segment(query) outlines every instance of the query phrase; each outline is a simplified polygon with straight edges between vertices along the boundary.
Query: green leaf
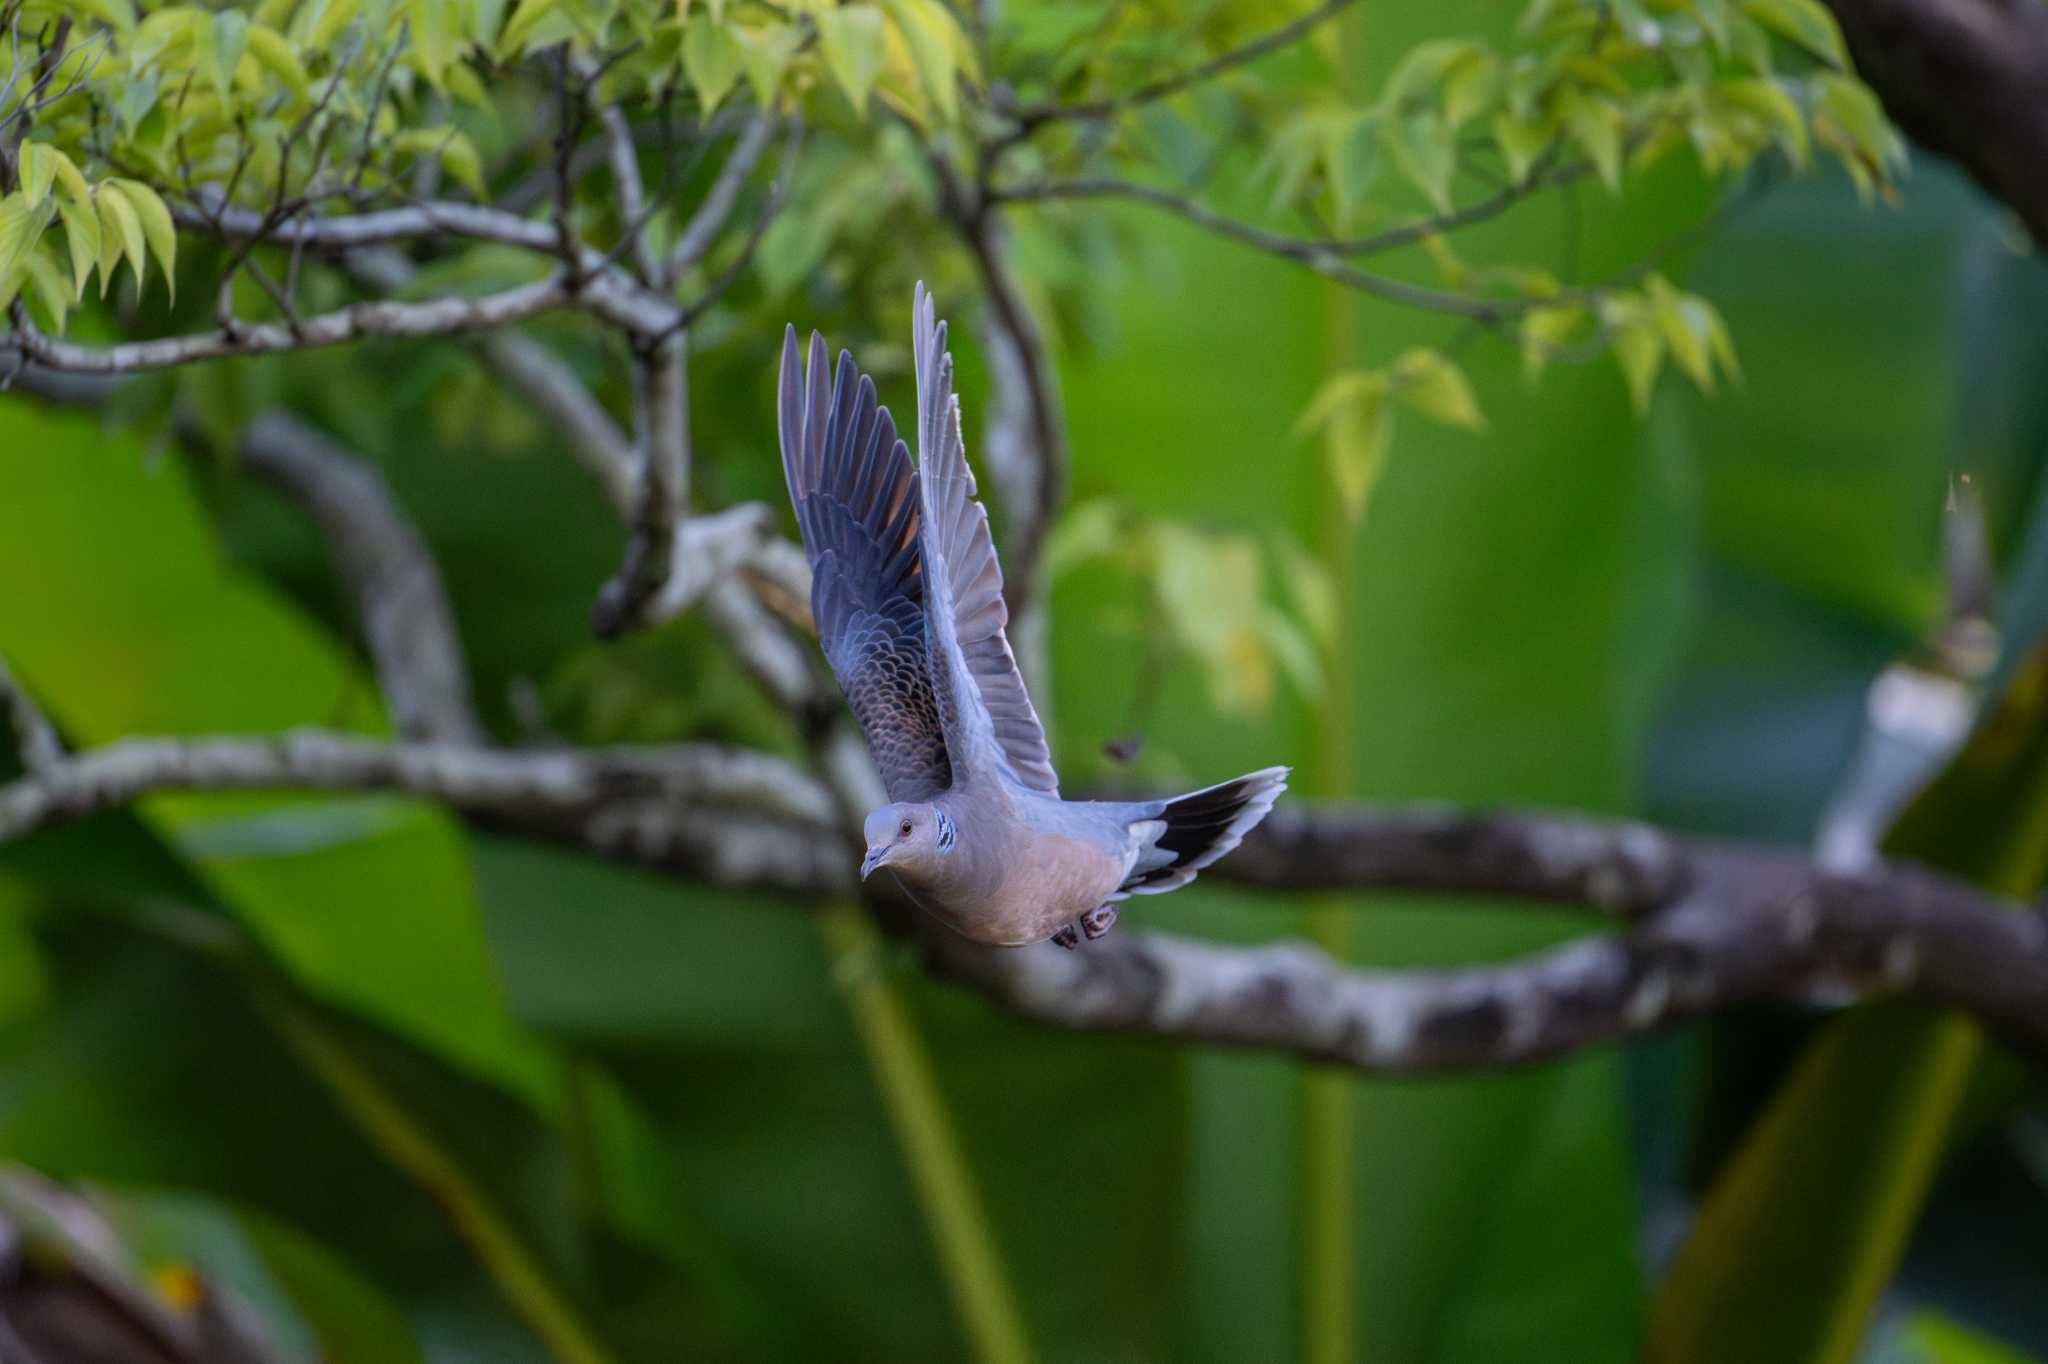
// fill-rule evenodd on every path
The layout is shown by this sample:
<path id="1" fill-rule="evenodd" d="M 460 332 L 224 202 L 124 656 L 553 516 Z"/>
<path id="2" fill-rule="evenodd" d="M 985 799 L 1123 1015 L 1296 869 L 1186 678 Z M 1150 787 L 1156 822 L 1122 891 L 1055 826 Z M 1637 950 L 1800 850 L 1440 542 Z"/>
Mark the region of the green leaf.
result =
<path id="1" fill-rule="evenodd" d="M 175 300 L 176 229 L 168 208 L 154 190 L 141 182 L 129 179 L 111 179 L 102 183 L 102 190 L 110 188 L 125 198 L 133 209 L 149 248 L 156 257 L 165 277 L 170 296 Z"/>
<path id="2" fill-rule="evenodd" d="M 1438 211 L 1447 212 L 1452 208 L 1450 187 L 1456 169 L 1457 131 L 1447 121 L 1434 113 L 1415 113 L 1388 119 L 1381 124 L 1397 163 L 1409 180 L 1419 188 Z"/>
<path id="3" fill-rule="evenodd" d="M 476 145 L 466 132 L 456 130 L 442 140 L 439 149 L 440 162 L 445 171 L 481 202 L 488 199 L 488 189 L 484 179 L 482 160 Z"/>
<path id="4" fill-rule="evenodd" d="M 302 43 L 310 51 L 319 52 L 328 50 L 338 37 L 355 19 L 360 9 L 361 0 L 314 0 L 311 5 L 299 11 L 295 18 L 294 27 L 304 24 Z"/>
<path id="5" fill-rule="evenodd" d="M 20 191 L 0 199 L 0 290 L 10 302 L 21 285 L 25 262 L 55 210 L 47 200 L 41 204 L 32 203 Z"/>
<path id="6" fill-rule="evenodd" d="M 1633 296 L 1611 296 L 1602 300 L 1600 307 L 1601 320 L 1610 337 L 1614 355 L 1627 383 L 1633 408 L 1638 416 L 1646 414 L 1657 375 L 1663 361 L 1665 346 L 1663 334 L 1641 299 Z"/>
<path id="7" fill-rule="evenodd" d="M 1295 429 L 1298 437 L 1322 430 L 1331 477 L 1347 520 L 1358 521 L 1382 468 L 1390 441 L 1392 410 L 1386 399 L 1395 386 L 1386 372 L 1353 370 L 1332 375 L 1298 418 Z"/>
<path id="8" fill-rule="evenodd" d="M 216 91 L 224 103 L 232 98 L 235 71 L 246 46 L 248 26 L 247 16 L 237 9 L 223 9 L 212 16 L 204 57 L 207 72 Z"/>
<path id="9" fill-rule="evenodd" d="M 299 100 L 310 98 L 310 79 L 296 52 L 282 33 L 261 23 L 250 24 L 246 33 L 247 48 L 256 61 L 286 85 Z"/>
<path id="10" fill-rule="evenodd" d="M 934 0 L 885 0 L 887 12 L 904 38 L 923 84 L 948 121 L 958 116 L 958 58 L 963 46 L 961 36 L 950 12 Z"/>
<path id="11" fill-rule="evenodd" d="M 39 169 L 46 167 L 54 176 L 55 185 L 65 200 L 79 209 L 91 210 L 91 191 L 83 175 L 69 156 L 59 148 L 49 144 L 38 144 L 37 161 Z"/>
<path id="12" fill-rule="evenodd" d="M 101 275 L 101 296 L 104 297 L 124 252 L 135 277 L 139 291 L 146 278 L 147 241 L 135 209 L 127 197 L 107 182 L 102 182 L 95 190 L 93 198 L 99 220 L 102 242 L 99 260 Z"/>
<path id="13" fill-rule="evenodd" d="M 729 28 L 704 14 L 691 20 L 685 31 L 683 45 L 683 69 L 706 112 L 715 109 L 740 76 L 746 57 Z"/>
<path id="14" fill-rule="evenodd" d="M 1810 147 L 1804 114 L 1790 95 L 1777 81 L 1766 78 L 1738 78 L 1718 82 L 1713 88 L 1717 98 L 1759 119 L 1771 130 L 1774 140 L 1796 168 L 1804 170 L 1810 162 Z"/>
<path id="15" fill-rule="evenodd" d="M 1296 420 L 1294 431 L 1297 438 L 1303 438 L 1326 426 L 1336 413 L 1346 405 L 1362 402 L 1375 402 L 1385 395 L 1388 383 L 1386 374 L 1377 371 L 1351 370 L 1338 373 L 1328 378 Z"/>
<path id="16" fill-rule="evenodd" d="M 69 583 L 63 617 L 17 594 L 0 600 L 0 654 L 51 699 L 54 721 L 80 743 L 103 743 L 126 735 L 285 730 L 306 724 L 378 729 L 374 686 L 357 672 L 346 648 L 226 557 L 183 465 L 149 466 L 134 441 L 108 438 L 96 418 L 16 406 L 0 447 L 9 496 L 0 500 L 0 578 L 42 561 Z M 141 802 L 136 811 L 292 978 L 327 1002 L 351 1009 L 542 1109 L 554 1091 L 551 1059 L 504 1012 L 461 827 L 437 807 L 379 797 L 166 795 Z M 130 666 L 152 678 L 146 689 L 115 681 Z"/>
<path id="17" fill-rule="evenodd" d="M 864 113 L 867 97 L 881 69 L 883 58 L 884 26 L 881 12 L 869 4 L 852 4 L 826 9 L 815 16 L 826 66 L 857 112 Z"/>
<path id="18" fill-rule="evenodd" d="M 796 29 L 788 25 L 757 27 L 734 24 L 727 31 L 738 47 L 748 81 L 757 103 L 764 109 L 773 108 L 783 75 L 801 40 Z"/>
<path id="19" fill-rule="evenodd" d="M 1551 145 L 1553 134 L 1547 125 L 1539 121 L 1525 120 L 1505 109 L 1495 114 L 1492 124 L 1494 138 L 1509 168 L 1511 179 L 1519 184 L 1525 181 L 1534 163 Z"/>
<path id="20" fill-rule="evenodd" d="M 1589 311 L 1577 303 L 1562 306 L 1533 309 L 1522 316 L 1518 331 L 1525 378 L 1532 382 L 1539 377 L 1554 351 L 1569 344 L 1582 332 L 1590 318 Z"/>
<path id="21" fill-rule="evenodd" d="M 1455 127 L 1489 107 L 1499 93 L 1501 81 L 1499 60 L 1491 52 L 1475 43 L 1447 68 L 1441 83 L 1441 93 L 1445 117 Z"/>
<path id="22" fill-rule="evenodd" d="M 58 210 L 63 224 L 74 279 L 73 296 L 74 301 L 82 297 L 84 289 L 101 251 L 102 239 L 98 216 L 89 199 L 83 209 L 67 198 L 58 200 Z"/>
<path id="23" fill-rule="evenodd" d="M 1675 364 L 1701 391 L 1711 393 L 1714 385 L 1705 318 L 1696 310 L 1688 310 L 1686 298 L 1662 276 L 1654 274 L 1646 280 L 1645 295 L 1651 315 Z"/>
<path id="24" fill-rule="evenodd" d="M 1390 393 L 1407 406 L 1438 423 L 1474 432 L 1484 431 L 1486 422 L 1469 381 L 1460 366 L 1434 349 L 1416 348 L 1404 352 L 1391 367 Z"/>
<path id="25" fill-rule="evenodd" d="M 1820 0 L 1744 0 L 1743 11 L 1761 24 L 1839 70 L 1849 70 L 1849 62 L 1839 25 L 1832 14 Z"/>
<path id="26" fill-rule="evenodd" d="M 25 257 L 26 272 L 34 295 L 48 316 L 55 331 L 60 334 L 64 331 L 69 308 L 74 296 L 62 266 L 44 249 L 35 249 Z"/>
<path id="27" fill-rule="evenodd" d="M 1900 1334 L 1923 1354 L 1926 1364 L 2032 1364 L 2028 1357 L 2001 1342 L 1933 1312 L 1920 1312 L 1908 1324 Z"/>
<path id="28" fill-rule="evenodd" d="M 32 141 L 25 141 L 20 145 L 17 169 L 22 191 L 30 205 L 38 207 L 50 190 L 56 171 L 53 155 L 62 157 L 62 153 Z"/>
<path id="29" fill-rule="evenodd" d="M 521 52 L 528 37 L 540 23 L 561 8 L 562 0 L 520 0 L 498 40 L 496 51 L 500 58 L 514 57 Z"/>
<path id="30" fill-rule="evenodd" d="M 1621 146 L 1617 111 L 1604 100 L 1578 91 L 1567 91 L 1560 101 L 1560 109 L 1565 125 L 1572 137 L 1592 162 L 1602 181 L 1611 192 L 1619 192 L 1621 179 Z"/>

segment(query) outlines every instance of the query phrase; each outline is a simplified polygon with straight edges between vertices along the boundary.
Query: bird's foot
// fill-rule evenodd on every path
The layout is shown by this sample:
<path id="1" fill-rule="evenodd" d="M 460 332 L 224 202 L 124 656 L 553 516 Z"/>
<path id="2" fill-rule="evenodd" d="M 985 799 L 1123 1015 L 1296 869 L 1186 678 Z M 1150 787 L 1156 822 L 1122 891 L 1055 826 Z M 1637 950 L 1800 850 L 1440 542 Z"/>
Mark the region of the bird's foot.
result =
<path id="1" fill-rule="evenodd" d="M 1070 924 L 1062 928 L 1051 937 L 1050 941 L 1059 946 L 1070 951 L 1076 949 L 1079 944 L 1079 935 L 1074 925 Z"/>
<path id="2" fill-rule="evenodd" d="M 1118 909 L 1112 904 L 1103 904 L 1083 915 L 1078 921 L 1082 934 L 1091 941 L 1100 938 L 1109 932 L 1118 919 Z"/>

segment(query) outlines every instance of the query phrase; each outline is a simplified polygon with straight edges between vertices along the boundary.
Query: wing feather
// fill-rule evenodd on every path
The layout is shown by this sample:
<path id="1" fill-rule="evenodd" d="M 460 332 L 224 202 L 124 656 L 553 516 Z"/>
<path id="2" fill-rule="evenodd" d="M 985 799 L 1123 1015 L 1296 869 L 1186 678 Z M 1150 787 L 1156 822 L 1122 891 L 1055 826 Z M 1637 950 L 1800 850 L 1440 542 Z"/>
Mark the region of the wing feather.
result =
<path id="1" fill-rule="evenodd" d="M 1027 788 L 1058 795 L 1058 783 L 1044 734 L 1005 635 L 1008 618 L 1000 567 L 965 452 L 945 323 L 937 321 L 933 301 L 920 282 L 914 296 L 914 345 L 919 411 L 919 481 L 924 513 L 920 532 L 927 572 L 925 607 L 933 689 L 955 769 L 1000 771 Z"/>
<path id="2" fill-rule="evenodd" d="M 888 411 L 878 403 L 873 383 L 843 351 L 828 388 L 827 348 L 814 332 L 801 378 L 795 328 L 786 330 L 777 398 L 781 447 L 788 488 L 812 571 L 811 605 L 823 652 L 862 729 L 892 801 L 928 800 L 951 785 L 952 772 L 929 670 L 918 478 Z"/>

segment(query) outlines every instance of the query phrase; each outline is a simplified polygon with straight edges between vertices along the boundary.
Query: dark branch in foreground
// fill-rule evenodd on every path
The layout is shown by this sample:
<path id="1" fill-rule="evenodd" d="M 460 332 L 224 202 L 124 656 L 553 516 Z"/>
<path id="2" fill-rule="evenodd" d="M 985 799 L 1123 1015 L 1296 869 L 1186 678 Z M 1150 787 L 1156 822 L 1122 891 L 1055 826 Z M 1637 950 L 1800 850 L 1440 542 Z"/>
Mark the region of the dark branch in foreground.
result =
<path id="1" fill-rule="evenodd" d="M 1688 841 L 1641 825 L 1532 814 L 1330 807 L 1278 812 L 1212 874 L 1272 888 L 1482 896 L 1593 908 L 1627 921 L 1625 928 L 1501 965 L 1442 971 L 1351 970 L 1303 943 L 1240 948 L 1124 930 L 1079 951 L 979 949 L 918 916 L 909 919 L 933 966 L 1021 1015 L 1057 1025 L 1273 1049 L 1380 1073 L 1514 1066 L 1752 1001 L 1906 994 L 1966 1010 L 2026 1050 L 2048 1056 L 2048 917 L 1910 864 L 1836 873 L 1782 851 Z M 160 791 L 252 789 L 395 790 L 434 799 L 491 826 L 726 885 L 843 896 L 849 879 L 840 794 L 797 766 L 762 754 L 710 745 L 600 751 L 509 751 L 448 744 L 404 744 L 308 731 L 279 736 L 128 740 L 56 760 L 0 788 L 0 842 Z"/>
<path id="2" fill-rule="evenodd" d="M 2034 0 L 1827 0 L 1841 26 L 1859 76 L 1877 92 L 1889 116 L 1915 140 L 1961 164 L 1985 190 L 2015 210 L 2041 248 L 2048 249 L 2048 93 L 2048 8 Z"/>

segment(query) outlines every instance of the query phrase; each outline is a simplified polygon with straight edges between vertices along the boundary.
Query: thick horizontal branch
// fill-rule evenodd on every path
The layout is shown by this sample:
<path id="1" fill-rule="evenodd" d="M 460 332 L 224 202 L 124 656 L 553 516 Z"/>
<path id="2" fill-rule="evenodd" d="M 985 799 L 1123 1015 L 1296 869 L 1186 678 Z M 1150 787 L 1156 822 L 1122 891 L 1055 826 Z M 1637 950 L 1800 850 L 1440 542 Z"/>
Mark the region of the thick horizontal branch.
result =
<path id="1" fill-rule="evenodd" d="M 1299 943 L 1240 949 L 1127 929 L 1070 954 L 1051 947 L 985 950 L 913 916 L 932 964 L 1022 1015 L 1063 1026 L 1277 1049 L 1375 1072 L 1412 1072 L 1521 1064 L 1756 1000 L 1906 994 L 1966 1010 L 2020 1046 L 2048 1056 L 2048 917 L 1911 864 L 1836 873 L 1783 851 L 1690 841 L 1642 826 L 1527 813 L 1332 808 L 1274 814 L 1265 830 L 1210 873 L 1284 888 L 1471 895 L 1589 906 L 1627 920 L 1622 929 L 1500 965 L 1441 971 L 1352 970 Z M 0 842 L 156 791 L 235 789 L 397 790 L 439 800 L 485 824 L 728 885 L 844 895 L 854 851 L 839 832 L 870 796 L 828 761 L 832 786 L 775 757 L 706 745 L 644 750 L 512 752 L 441 744 L 405 745 L 318 732 L 266 738 L 135 739 L 66 758 L 0 788 Z"/>
<path id="2" fill-rule="evenodd" d="M 36 330 L 17 328 L 12 340 L 35 362 L 51 369 L 82 373 L 119 374 L 167 368 L 208 359 L 312 349 L 369 337 L 416 338 L 457 335 L 503 327 L 549 311 L 576 305 L 577 295 L 558 277 L 476 298 L 446 297 L 417 302 L 367 301 L 290 323 L 249 323 L 203 333 L 97 347 L 53 339 Z"/>
<path id="3" fill-rule="evenodd" d="M 130 739 L 71 756 L 0 787 L 0 843 L 12 841 L 53 823 L 120 807 L 157 792 L 255 790 L 398 792 L 428 798 L 481 821 L 531 835 L 566 841 L 618 858 L 659 866 L 683 866 L 723 882 L 809 889 L 844 885 L 852 878 L 835 834 L 838 811 L 830 793 L 799 767 L 764 753 L 709 744 L 611 750 L 504 750 L 443 743 L 406 744 L 313 729 L 268 736 Z"/>

